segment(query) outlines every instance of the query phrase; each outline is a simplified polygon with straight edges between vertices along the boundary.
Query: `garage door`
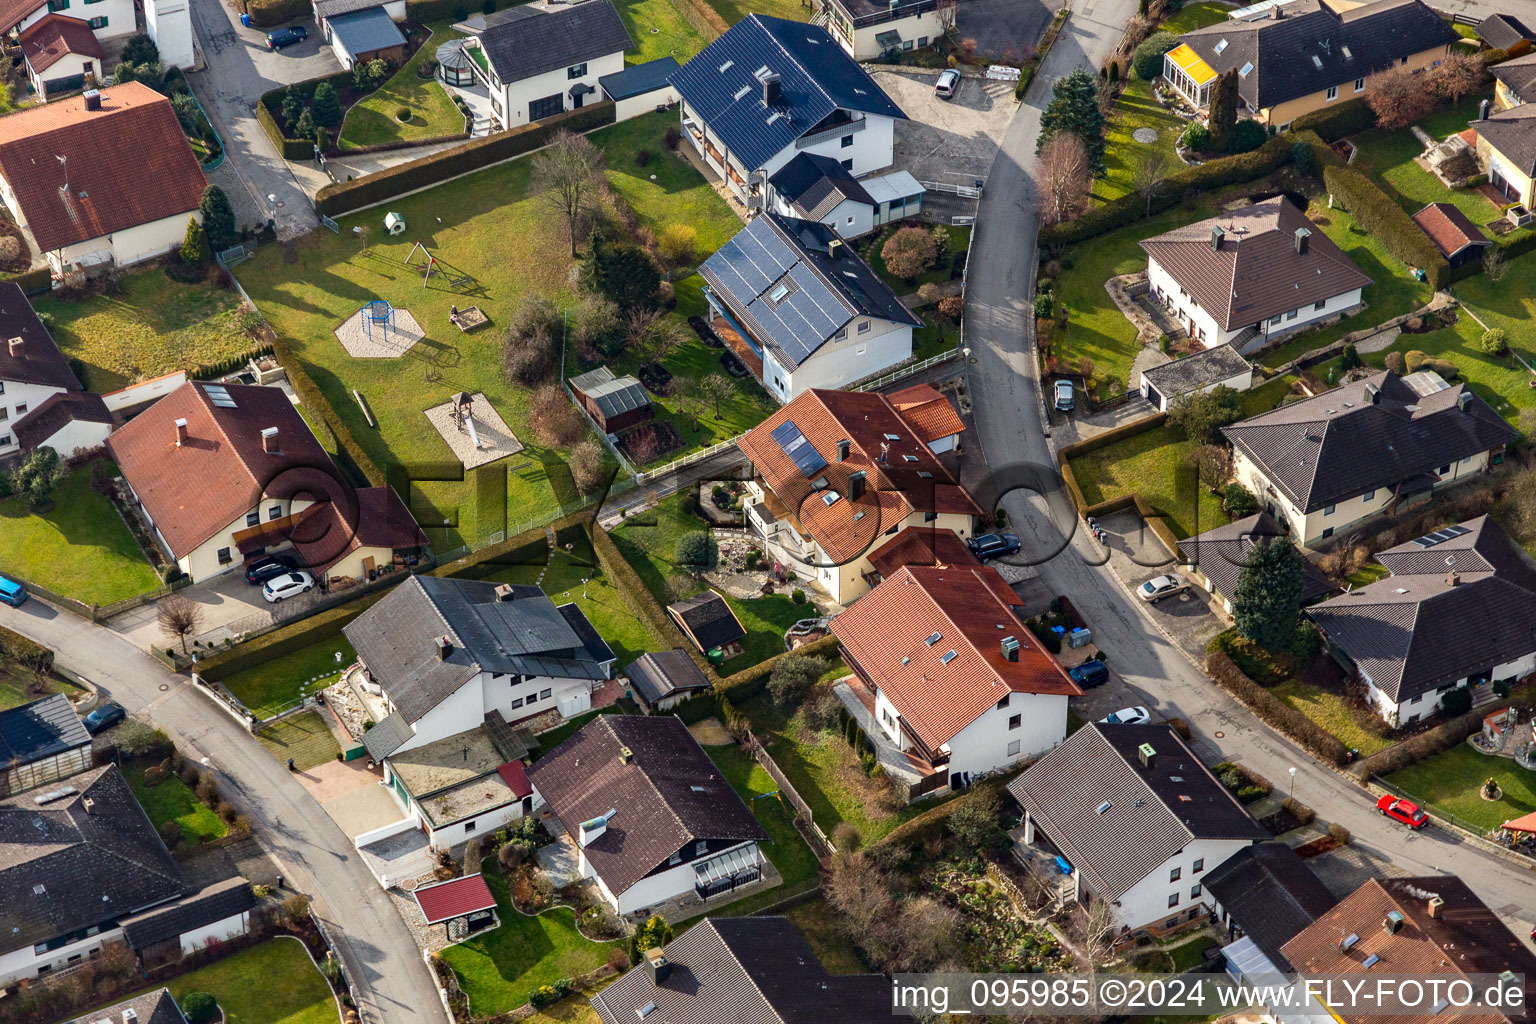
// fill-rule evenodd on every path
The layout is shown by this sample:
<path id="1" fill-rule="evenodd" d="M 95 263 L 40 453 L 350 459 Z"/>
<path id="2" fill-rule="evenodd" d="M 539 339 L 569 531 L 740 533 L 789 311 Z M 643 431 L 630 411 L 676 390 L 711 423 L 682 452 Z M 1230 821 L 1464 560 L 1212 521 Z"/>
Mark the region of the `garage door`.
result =
<path id="1" fill-rule="evenodd" d="M 559 712 L 562 717 L 569 718 L 590 709 L 591 704 L 590 695 L 584 691 L 569 696 L 561 698 L 559 702 Z"/>

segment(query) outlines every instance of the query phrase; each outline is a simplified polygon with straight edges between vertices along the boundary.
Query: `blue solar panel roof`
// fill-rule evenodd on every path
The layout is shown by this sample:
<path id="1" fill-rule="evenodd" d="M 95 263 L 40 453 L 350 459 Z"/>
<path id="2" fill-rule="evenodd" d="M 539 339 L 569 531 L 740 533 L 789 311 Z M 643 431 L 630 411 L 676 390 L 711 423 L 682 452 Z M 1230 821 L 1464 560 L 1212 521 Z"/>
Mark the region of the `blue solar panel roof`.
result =
<path id="1" fill-rule="evenodd" d="M 810 478 L 827 466 L 826 461 L 808 441 L 793 420 L 786 420 L 771 431 L 771 436 L 795 463 L 805 477 Z"/>

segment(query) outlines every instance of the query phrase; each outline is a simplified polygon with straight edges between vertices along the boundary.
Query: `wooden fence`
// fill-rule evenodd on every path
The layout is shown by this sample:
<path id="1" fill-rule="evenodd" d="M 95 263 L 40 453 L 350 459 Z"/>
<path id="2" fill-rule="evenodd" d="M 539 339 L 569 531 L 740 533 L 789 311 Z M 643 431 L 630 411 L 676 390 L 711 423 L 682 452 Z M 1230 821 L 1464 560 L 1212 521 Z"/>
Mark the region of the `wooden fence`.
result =
<path id="1" fill-rule="evenodd" d="M 746 741 L 748 749 L 777 785 L 781 794 L 787 797 L 797 812 L 797 824 L 803 822 L 801 831 L 820 860 L 837 853 L 836 848 L 814 819 L 811 809 L 753 733 L 748 728 Z"/>

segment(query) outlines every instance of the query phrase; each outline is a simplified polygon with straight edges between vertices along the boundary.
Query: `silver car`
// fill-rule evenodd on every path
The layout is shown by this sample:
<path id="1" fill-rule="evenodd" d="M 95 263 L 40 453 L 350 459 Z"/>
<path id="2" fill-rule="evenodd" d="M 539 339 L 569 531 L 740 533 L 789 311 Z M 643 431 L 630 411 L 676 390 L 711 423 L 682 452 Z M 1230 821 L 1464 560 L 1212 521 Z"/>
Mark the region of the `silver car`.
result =
<path id="1" fill-rule="evenodd" d="M 1164 574 L 1147 581 L 1137 588 L 1137 596 L 1147 602 L 1155 602 L 1184 590 L 1188 585 L 1178 577 L 1170 574 Z"/>
<path id="2" fill-rule="evenodd" d="M 948 100 L 952 98 L 958 90 L 961 83 L 961 75 L 955 69 L 947 69 L 939 75 L 935 85 L 935 94 L 941 98 Z"/>
<path id="3" fill-rule="evenodd" d="M 1150 721 L 1151 717 L 1149 710 L 1143 706 L 1131 706 L 1113 712 L 1100 720 L 1100 724 L 1144 724 Z"/>

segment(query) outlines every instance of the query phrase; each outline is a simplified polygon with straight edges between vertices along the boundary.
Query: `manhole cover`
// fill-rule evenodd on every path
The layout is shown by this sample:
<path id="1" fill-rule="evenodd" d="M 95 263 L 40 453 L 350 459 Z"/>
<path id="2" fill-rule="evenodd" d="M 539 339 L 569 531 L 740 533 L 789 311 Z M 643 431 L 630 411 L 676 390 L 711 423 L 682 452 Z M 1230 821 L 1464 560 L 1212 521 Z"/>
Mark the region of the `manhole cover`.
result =
<path id="1" fill-rule="evenodd" d="M 1137 142 L 1147 144 L 1156 142 L 1158 138 L 1158 134 L 1157 130 L 1149 127 L 1142 127 L 1136 129 L 1133 133 L 1133 139 Z"/>
<path id="2" fill-rule="evenodd" d="M 1215 738 L 1219 739 L 1224 738 L 1224 731 L 1216 731 L 1214 734 Z"/>
<path id="3" fill-rule="evenodd" d="M 163 683 L 159 685 L 159 691 L 167 691 L 169 688 L 168 684 Z"/>

